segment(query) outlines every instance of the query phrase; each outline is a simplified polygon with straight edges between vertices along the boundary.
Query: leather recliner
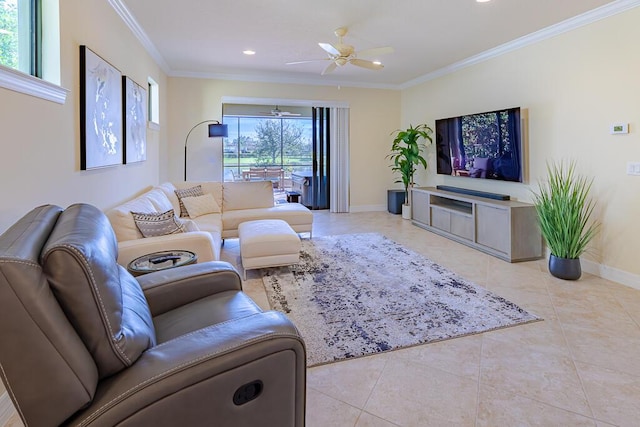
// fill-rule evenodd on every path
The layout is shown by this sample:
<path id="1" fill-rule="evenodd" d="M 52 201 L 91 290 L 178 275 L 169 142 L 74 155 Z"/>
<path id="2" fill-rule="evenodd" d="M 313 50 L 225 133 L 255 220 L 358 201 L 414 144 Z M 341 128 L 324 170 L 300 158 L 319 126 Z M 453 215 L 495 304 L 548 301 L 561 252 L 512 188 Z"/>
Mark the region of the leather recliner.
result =
<path id="1" fill-rule="evenodd" d="M 29 426 L 75 425 L 82 426 L 304 426 L 306 366 L 304 343 L 296 328 L 283 314 L 272 311 L 263 312 L 241 289 L 241 280 L 232 265 L 222 262 L 208 262 L 152 273 L 135 278 L 117 263 L 117 242 L 108 220 L 100 210 L 88 204 L 75 204 L 66 209 L 50 205 L 35 208 L 0 236 L 0 376 L 23 422 Z"/>

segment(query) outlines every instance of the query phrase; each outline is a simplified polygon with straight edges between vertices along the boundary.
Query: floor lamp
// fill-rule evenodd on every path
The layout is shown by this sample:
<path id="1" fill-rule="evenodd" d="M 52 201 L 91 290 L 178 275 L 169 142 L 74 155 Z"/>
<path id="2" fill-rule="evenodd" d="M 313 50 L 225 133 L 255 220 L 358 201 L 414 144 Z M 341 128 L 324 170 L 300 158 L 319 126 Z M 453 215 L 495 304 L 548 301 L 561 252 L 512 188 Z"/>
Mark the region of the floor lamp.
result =
<path id="1" fill-rule="evenodd" d="M 226 124 L 222 124 L 216 120 L 205 120 L 193 126 L 188 133 L 185 139 L 184 152 L 184 181 L 187 181 L 187 149 L 188 141 L 189 137 L 193 130 L 197 128 L 198 126 L 206 123 L 210 123 L 208 126 L 208 135 L 210 138 L 219 137 L 228 137 L 228 127 Z"/>

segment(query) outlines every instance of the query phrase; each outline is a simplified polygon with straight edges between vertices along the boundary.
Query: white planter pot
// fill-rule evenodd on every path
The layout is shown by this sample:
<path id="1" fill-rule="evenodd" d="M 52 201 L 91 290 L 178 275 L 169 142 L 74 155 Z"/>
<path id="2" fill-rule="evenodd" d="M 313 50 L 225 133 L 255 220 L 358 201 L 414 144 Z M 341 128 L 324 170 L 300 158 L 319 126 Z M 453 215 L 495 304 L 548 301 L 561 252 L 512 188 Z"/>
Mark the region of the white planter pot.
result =
<path id="1" fill-rule="evenodd" d="M 402 218 L 405 219 L 411 219 L 411 206 L 409 205 L 403 204 L 402 207 Z"/>

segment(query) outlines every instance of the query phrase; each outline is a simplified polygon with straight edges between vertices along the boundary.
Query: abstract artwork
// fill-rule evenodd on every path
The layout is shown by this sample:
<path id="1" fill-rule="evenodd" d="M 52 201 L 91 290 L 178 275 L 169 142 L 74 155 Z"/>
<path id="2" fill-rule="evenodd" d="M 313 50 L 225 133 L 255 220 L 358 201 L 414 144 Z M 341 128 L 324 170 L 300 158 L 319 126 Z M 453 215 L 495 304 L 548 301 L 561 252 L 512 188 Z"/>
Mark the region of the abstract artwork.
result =
<path id="1" fill-rule="evenodd" d="M 85 170 L 121 164 L 123 160 L 122 121 L 122 75 L 118 70 L 85 46 L 80 46 L 80 104 L 81 140 L 81 170 Z"/>
<path id="2" fill-rule="evenodd" d="M 146 161 L 146 136 L 147 114 L 147 93 L 145 89 L 139 85 L 129 77 L 123 76 L 122 79 L 124 104 L 123 116 L 123 120 L 125 128 L 124 135 L 124 164 Z"/>

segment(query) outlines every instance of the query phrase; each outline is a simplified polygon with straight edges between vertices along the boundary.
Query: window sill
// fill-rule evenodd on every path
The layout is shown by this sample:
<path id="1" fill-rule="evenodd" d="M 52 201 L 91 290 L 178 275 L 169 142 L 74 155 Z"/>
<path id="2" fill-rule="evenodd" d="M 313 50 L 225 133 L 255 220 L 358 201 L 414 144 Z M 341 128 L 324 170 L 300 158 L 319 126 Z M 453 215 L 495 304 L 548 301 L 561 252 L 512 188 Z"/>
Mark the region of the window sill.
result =
<path id="1" fill-rule="evenodd" d="M 41 79 L 28 75 L 16 70 L 0 65 L 0 87 L 4 88 L 60 104 L 64 104 L 69 90 L 57 85 Z"/>

